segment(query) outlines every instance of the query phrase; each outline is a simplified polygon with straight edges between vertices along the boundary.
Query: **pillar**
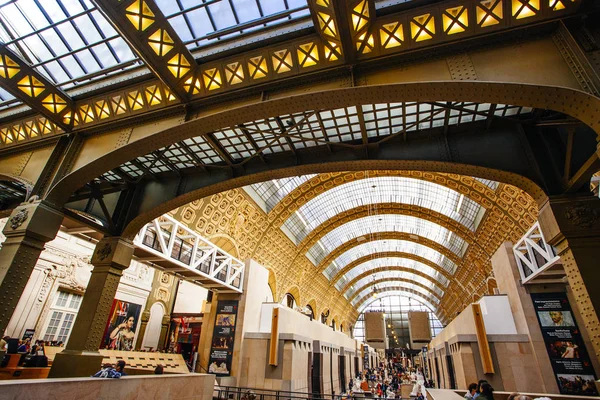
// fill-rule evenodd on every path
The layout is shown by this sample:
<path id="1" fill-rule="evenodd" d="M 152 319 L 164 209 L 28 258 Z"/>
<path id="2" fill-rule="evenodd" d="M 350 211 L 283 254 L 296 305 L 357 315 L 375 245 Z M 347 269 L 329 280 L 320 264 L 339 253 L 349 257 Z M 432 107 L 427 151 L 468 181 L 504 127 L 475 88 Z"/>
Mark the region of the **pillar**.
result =
<path id="1" fill-rule="evenodd" d="M 12 213 L 3 231 L 6 239 L 0 252 L 0 335 L 4 333 L 20 298 L 31 275 L 39 257 L 44 248 L 45 243 L 54 239 L 59 229 L 63 219 L 63 214 L 44 202 L 24 203 L 16 208 Z"/>
<path id="2" fill-rule="evenodd" d="M 600 308 L 600 290 L 597 285 L 600 278 L 600 270 L 598 264 L 600 237 L 600 199 L 590 193 L 566 196 L 552 197 L 540 208 L 539 222 L 546 241 L 556 249 L 561 258 L 574 299 L 588 333 L 593 349 L 590 350 L 600 359 L 600 324 L 597 312 Z"/>
<path id="3" fill-rule="evenodd" d="M 520 389 L 521 391 L 545 393 L 559 393 L 558 387 L 539 324 L 530 293 L 524 285 L 520 283 L 521 277 L 513 251 L 513 242 L 504 242 L 492 257 L 491 263 L 500 293 L 507 295 L 518 334 L 528 335 L 532 350 L 533 356 L 531 361 L 535 364 L 537 368 L 528 368 L 526 373 L 530 376 L 525 380 L 529 387 Z"/>
<path id="4" fill-rule="evenodd" d="M 53 363 L 49 378 L 89 376 L 98 371 L 103 358 L 98 351 L 121 276 L 124 270 L 129 267 L 133 254 L 134 247 L 131 241 L 118 237 L 105 237 L 97 245 L 94 251 L 91 262 L 94 267 L 67 346 L 62 352 L 57 354 Z"/>

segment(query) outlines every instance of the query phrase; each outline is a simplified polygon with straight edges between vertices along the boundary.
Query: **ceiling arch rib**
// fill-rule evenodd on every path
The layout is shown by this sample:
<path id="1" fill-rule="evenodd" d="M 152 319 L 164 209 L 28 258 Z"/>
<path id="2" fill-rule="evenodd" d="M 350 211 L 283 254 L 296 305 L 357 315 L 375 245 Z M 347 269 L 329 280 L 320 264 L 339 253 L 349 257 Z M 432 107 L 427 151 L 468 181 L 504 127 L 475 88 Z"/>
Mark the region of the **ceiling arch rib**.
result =
<path id="1" fill-rule="evenodd" d="M 385 270 L 369 274 L 358 280 L 352 285 L 348 287 L 346 291 L 341 293 L 347 298 L 351 299 L 365 288 L 376 285 L 380 283 L 389 281 L 404 282 L 419 286 L 425 289 L 441 300 L 444 295 L 444 290 L 443 290 L 429 279 L 414 273 L 410 269 L 407 271 L 394 270 L 396 271 Z"/>
<path id="2" fill-rule="evenodd" d="M 433 304 L 439 304 L 443 296 L 440 295 L 430 289 L 425 285 L 417 281 L 404 278 L 387 277 L 382 279 L 372 280 L 357 288 L 351 292 L 347 292 L 345 295 L 350 303 L 353 304 L 356 299 L 360 297 L 361 294 L 367 293 L 373 295 L 375 294 L 375 290 L 379 291 L 380 288 L 391 286 L 400 286 L 415 290 L 422 293 L 424 295 L 428 296 L 433 300 Z"/>
<path id="3" fill-rule="evenodd" d="M 352 220 L 324 234 L 305 254 L 317 265 L 326 258 L 329 253 L 346 242 L 365 236 L 378 237 L 378 233 L 389 232 L 402 232 L 411 235 L 421 236 L 442 245 L 460 258 L 466 249 L 467 243 L 464 239 L 455 234 L 450 230 L 436 223 L 409 215 L 388 214 L 369 216 Z"/>
<path id="4" fill-rule="evenodd" d="M 363 265 L 367 262 L 373 260 L 380 258 L 407 258 L 419 262 L 435 272 L 431 275 L 441 282 L 447 282 L 452 276 L 457 267 L 455 263 L 437 251 L 421 244 L 417 243 L 398 240 L 382 240 L 363 244 L 353 248 L 343 253 L 339 256 L 326 267 L 323 272 L 338 289 L 359 274 L 362 269 L 368 267 Z"/>
<path id="5" fill-rule="evenodd" d="M 310 175 L 311 178 L 299 183 L 291 191 L 288 187 L 279 194 L 280 200 L 274 203 L 269 210 L 269 218 L 274 225 L 281 225 L 299 208 L 325 191 L 350 182 L 377 177 L 403 177 L 435 183 L 459 192 L 486 208 L 490 208 L 497 199 L 496 190 L 500 184 L 496 181 L 460 175 L 422 171 L 394 170 L 371 170 L 367 171 L 354 171 L 325 173 L 316 175 Z M 280 179 L 251 185 L 253 189 L 269 190 L 273 192 L 278 192 L 276 181 L 283 181 Z"/>
<path id="6" fill-rule="evenodd" d="M 335 283 L 335 287 L 342 292 L 346 290 L 360 278 L 370 274 L 379 273 L 392 270 L 400 270 L 420 275 L 434 284 L 443 288 L 447 287 L 450 281 L 437 270 L 428 265 L 414 259 L 415 258 L 381 256 L 380 254 L 373 254 L 363 258 L 361 263 L 355 264 L 354 268 L 350 270 L 345 274 L 343 279 Z"/>
<path id="7" fill-rule="evenodd" d="M 435 308 L 418 296 L 406 291 L 387 291 L 383 290 L 376 298 L 372 298 L 371 301 L 366 301 L 361 305 L 361 309 L 358 310 L 358 315 L 359 315 L 372 304 L 384 298 L 396 296 L 401 296 L 417 302 L 429 309 L 442 323 L 442 319 L 438 314 Z"/>
<path id="8" fill-rule="evenodd" d="M 363 206 L 387 203 L 406 204 L 432 210 L 449 218 L 461 224 L 471 231 L 475 231 L 485 209 L 475 202 L 456 191 L 435 183 L 406 177 L 375 177 L 350 182 L 330 189 L 313 198 L 303 205 L 284 222 L 284 226 L 293 234 L 299 243 L 320 225 L 339 214 Z"/>
<path id="9" fill-rule="evenodd" d="M 363 250 L 362 246 L 374 243 L 378 246 L 382 244 L 387 246 L 386 242 L 390 241 L 390 246 L 394 245 L 398 242 L 408 242 L 406 245 L 413 243 L 432 250 L 440 254 L 453 263 L 454 267 L 453 274 L 457 266 L 460 262 L 461 258 L 447 248 L 433 240 L 418 235 L 394 231 L 389 231 L 385 232 L 380 232 L 375 236 L 369 236 L 362 240 L 351 240 L 344 243 L 329 253 L 318 266 L 316 270 L 320 273 L 322 272 L 330 279 L 332 278 L 325 272 L 325 268 L 334 262 L 341 256 L 355 248 L 359 247 Z M 334 274 L 335 270 L 329 270 Z M 441 263 L 442 266 L 447 263 Z"/>
<path id="10" fill-rule="evenodd" d="M 441 283 L 434 280 L 427 274 L 421 271 L 413 269 L 408 267 L 402 266 L 397 266 L 384 264 L 383 266 L 372 268 L 366 269 L 361 273 L 355 276 L 344 285 L 338 289 L 342 293 L 344 293 L 354 286 L 356 287 L 360 281 L 364 278 L 387 273 L 391 273 L 390 276 L 395 276 L 396 273 L 403 272 L 419 276 L 430 282 L 431 284 L 438 285 Z M 448 286 L 441 285 L 445 288 Z"/>
<path id="11" fill-rule="evenodd" d="M 399 286 L 386 286 L 380 286 L 377 296 L 377 298 L 389 292 L 411 294 L 407 297 L 412 297 L 426 305 L 437 315 L 438 306 L 434 300 L 426 294 L 420 292 L 407 287 Z M 368 289 L 354 299 L 354 303 L 352 304 L 360 314 L 367 306 L 363 303 L 368 303 L 368 299 L 376 299 L 372 295 L 371 291 Z"/>

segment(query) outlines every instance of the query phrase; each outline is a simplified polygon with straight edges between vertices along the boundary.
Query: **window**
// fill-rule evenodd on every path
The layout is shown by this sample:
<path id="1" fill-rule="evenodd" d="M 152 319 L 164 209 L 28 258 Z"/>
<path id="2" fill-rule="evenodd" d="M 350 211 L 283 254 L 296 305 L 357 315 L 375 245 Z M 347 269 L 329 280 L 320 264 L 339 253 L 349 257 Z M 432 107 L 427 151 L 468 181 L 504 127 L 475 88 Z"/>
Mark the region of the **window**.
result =
<path id="1" fill-rule="evenodd" d="M 69 337 L 76 315 L 81 303 L 82 297 L 81 295 L 60 291 L 59 291 L 53 306 L 50 310 L 49 316 L 50 315 L 43 339 L 45 341 L 54 341 L 66 343 Z"/>

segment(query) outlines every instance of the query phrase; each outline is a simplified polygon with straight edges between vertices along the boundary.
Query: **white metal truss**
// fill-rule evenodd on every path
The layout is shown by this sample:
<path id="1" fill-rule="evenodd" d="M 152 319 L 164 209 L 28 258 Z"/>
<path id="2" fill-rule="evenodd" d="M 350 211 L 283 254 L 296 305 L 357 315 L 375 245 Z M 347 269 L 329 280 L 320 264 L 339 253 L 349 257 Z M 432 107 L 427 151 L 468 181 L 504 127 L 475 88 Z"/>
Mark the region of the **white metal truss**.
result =
<path id="1" fill-rule="evenodd" d="M 521 277 L 523 283 L 545 283 L 560 282 L 565 275 L 558 255 L 555 255 L 554 249 L 545 240 L 538 222 L 537 221 L 514 246 L 513 250 Z"/>
<path id="2" fill-rule="evenodd" d="M 167 215 L 163 215 L 144 226 L 135 237 L 136 255 L 142 261 L 149 261 L 168 271 L 176 273 L 187 280 L 198 283 L 212 290 L 241 293 L 245 267 L 244 263 L 226 252 L 183 224 Z"/>

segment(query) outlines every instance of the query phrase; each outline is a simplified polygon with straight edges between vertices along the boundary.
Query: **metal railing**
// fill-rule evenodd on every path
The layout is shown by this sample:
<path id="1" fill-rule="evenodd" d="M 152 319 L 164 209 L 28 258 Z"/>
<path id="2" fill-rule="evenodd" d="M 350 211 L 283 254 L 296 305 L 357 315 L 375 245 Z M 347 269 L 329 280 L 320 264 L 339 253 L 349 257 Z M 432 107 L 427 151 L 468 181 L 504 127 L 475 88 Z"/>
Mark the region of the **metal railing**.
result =
<path id="1" fill-rule="evenodd" d="M 253 388 L 220 386 L 215 388 L 213 396 L 213 399 L 218 400 L 339 400 L 346 399 L 348 396 L 341 394 L 320 394 L 304 392 L 300 392 L 276 390 Z"/>

